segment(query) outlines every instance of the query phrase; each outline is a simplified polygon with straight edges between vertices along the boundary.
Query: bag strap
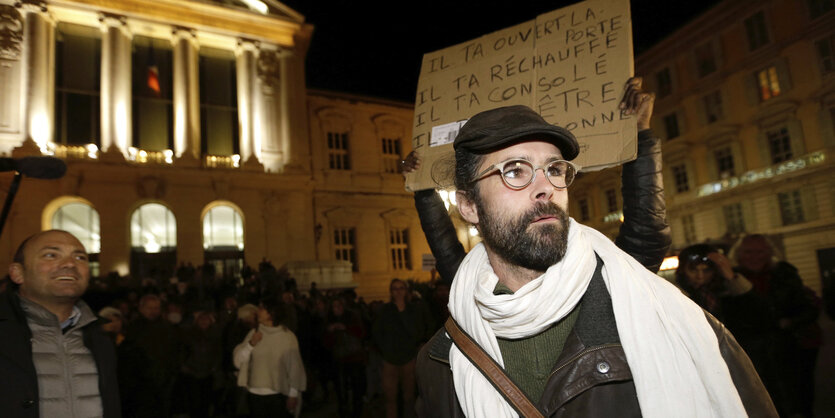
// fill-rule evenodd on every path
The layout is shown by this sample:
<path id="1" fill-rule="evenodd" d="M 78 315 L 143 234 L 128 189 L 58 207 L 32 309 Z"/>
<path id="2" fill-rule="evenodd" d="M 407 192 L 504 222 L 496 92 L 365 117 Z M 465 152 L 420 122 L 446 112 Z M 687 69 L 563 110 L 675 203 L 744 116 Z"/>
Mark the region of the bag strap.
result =
<path id="1" fill-rule="evenodd" d="M 454 319 L 450 316 L 445 324 L 446 331 L 461 351 L 470 361 L 491 383 L 520 416 L 527 417 L 545 417 L 519 388 L 504 372 L 500 366 L 465 332 L 460 328 Z"/>

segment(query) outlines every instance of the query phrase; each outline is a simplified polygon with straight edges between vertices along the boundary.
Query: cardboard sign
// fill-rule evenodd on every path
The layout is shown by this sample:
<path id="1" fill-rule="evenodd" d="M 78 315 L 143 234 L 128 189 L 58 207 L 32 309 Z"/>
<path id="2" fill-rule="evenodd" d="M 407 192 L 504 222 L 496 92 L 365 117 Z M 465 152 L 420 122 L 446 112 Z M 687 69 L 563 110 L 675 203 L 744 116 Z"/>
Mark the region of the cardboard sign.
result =
<path id="1" fill-rule="evenodd" d="M 477 39 L 424 55 L 416 96 L 413 126 L 413 147 L 421 158 L 421 169 L 407 175 L 406 187 L 409 191 L 451 187 L 454 162 L 452 142 L 463 123 L 476 113 L 498 107 L 521 104 L 531 107 L 550 123 L 565 127 L 574 133 L 580 144 L 580 156 L 573 161 L 587 170 L 600 169 L 635 159 L 637 149 L 636 119 L 631 115 L 623 115 L 618 106 L 623 96 L 625 82 L 633 73 L 631 17 L 628 0 L 589 0 L 539 16 L 533 20 L 483 36 Z"/>

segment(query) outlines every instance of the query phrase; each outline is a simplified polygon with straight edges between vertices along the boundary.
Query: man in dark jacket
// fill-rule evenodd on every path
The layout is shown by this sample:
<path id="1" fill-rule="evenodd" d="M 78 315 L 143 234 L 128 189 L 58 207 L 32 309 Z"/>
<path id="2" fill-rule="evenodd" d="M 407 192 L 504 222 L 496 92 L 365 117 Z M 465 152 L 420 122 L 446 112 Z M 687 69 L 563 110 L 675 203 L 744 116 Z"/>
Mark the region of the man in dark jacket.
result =
<path id="1" fill-rule="evenodd" d="M 112 342 L 101 330 L 99 320 L 81 299 L 89 284 L 89 268 L 87 254 L 82 244 L 72 235 L 64 231 L 52 230 L 34 234 L 20 244 L 9 269 L 9 275 L 16 287 L 4 293 L 0 300 L 0 379 L 0 415 L 7 417 L 28 417 L 91 416 L 119 417 L 121 413 L 116 370 L 116 356 Z"/>
<path id="2" fill-rule="evenodd" d="M 450 294 L 450 314 L 456 323 L 516 386 L 516 394 L 497 390 L 459 345 L 440 331 L 424 348 L 418 358 L 419 414 L 426 416 L 510 416 L 521 411 L 519 398 L 527 399 L 539 413 L 548 416 L 667 416 L 689 411 L 711 410 L 718 416 L 762 415 L 776 416 L 772 404 L 749 360 L 724 328 L 664 280 L 647 271 L 656 248 L 640 263 L 628 254 L 640 256 L 641 230 L 622 232 L 617 242 L 626 254 L 600 234 L 567 218 L 567 189 L 577 171 L 569 161 L 578 155 L 579 145 L 570 131 L 548 124 L 529 108 L 514 106 L 485 111 L 471 118 L 462 128 L 455 141 L 457 202 L 462 217 L 478 228 L 483 240 L 459 265 Z M 621 109 L 637 118 L 642 135 L 646 136 L 654 97 L 640 90 L 640 78 L 628 81 Z M 657 206 L 649 205 L 643 209 L 651 213 Z M 634 185 L 624 180 L 624 188 Z"/>

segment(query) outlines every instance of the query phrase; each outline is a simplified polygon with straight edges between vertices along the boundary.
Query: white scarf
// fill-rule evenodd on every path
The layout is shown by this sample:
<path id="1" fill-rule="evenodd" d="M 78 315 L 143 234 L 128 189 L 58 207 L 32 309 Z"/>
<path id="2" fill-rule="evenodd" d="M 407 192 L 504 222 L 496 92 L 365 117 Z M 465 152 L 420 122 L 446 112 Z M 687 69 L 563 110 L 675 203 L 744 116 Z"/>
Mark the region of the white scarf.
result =
<path id="1" fill-rule="evenodd" d="M 701 309 L 667 281 L 653 274 L 597 231 L 570 220 L 567 252 L 562 261 L 552 266 L 541 276 L 524 285 L 513 294 L 493 295 L 498 279 L 491 267 L 483 244 L 476 245 L 461 263 L 449 294 L 449 312 L 458 323 L 501 367 L 505 367 L 496 337 L 519 338 L 536 335 L 572 311 L 587 290 L 596 265 L 595 252 L 603 259 L 603 277 L 611 296 L 619 336 L 632 373 L 642 414 L 647 417 L 744 417 L 746 413 L 719 349 L 717 338 Z M 467 417 L 511 417 L 517 414 L 454 344 L 450 352 L 450 366 L 459 403 Z"/>

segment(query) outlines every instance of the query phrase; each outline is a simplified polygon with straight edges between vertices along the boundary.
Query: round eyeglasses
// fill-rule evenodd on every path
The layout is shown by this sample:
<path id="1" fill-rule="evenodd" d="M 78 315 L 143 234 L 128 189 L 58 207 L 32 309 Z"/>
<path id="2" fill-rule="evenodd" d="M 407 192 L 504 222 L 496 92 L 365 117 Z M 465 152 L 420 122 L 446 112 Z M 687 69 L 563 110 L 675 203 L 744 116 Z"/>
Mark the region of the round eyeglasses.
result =
<path id="1" fill-rule="evenodd" d="M 500 172 L 502 181 L 511 189 L 520 190 L 526 188 L 536 177 L 536 171 L 542 169 L 546 177 L 555 188 L 564 189 L 568 187 L 573 181 L 580 168 L 569 161 L 561 160 L 552 160 L 540 166 L 534 166 L 533 163 L 525 159 L 518 158 L 514 158 L 491 166 L 476 176 L 473 182 L 479 181 L 498 170 Z"/>

